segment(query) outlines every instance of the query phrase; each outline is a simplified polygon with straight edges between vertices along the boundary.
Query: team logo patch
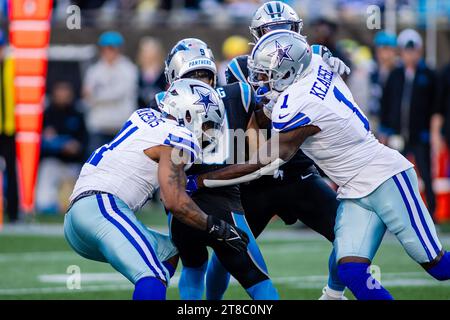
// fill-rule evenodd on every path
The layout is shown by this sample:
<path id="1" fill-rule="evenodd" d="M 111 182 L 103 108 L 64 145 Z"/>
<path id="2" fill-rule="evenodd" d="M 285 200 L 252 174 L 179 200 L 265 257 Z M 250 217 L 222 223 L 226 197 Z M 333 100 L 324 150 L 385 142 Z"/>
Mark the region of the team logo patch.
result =
<path id="1" fill-rule="evenodd" d="M 276 56 L 278 64 L 278 67 L 280 67 L 283 62 L 283 61 L 287 60 L 288 61 L 294 61 L 290 55 L 289 56 L 289 52 L 292 47 L 292 45 L 288 45 L 283 47 L 279 42 L 275 41 L 276 49 L 276 50 L 268 55 L 268 56 L 272 57 Z"/>
<path id="2" fill-rule="evenodd" d="M 196 92 L 199 96 L 199 100 L 197 100 L 194 104 L 198 105 L 202 105 L 204 108 L 206 113 L 208 113 L 210 107 L 213 106 L 218 107 L 218 104 L 211 99 L 211 93 L 209 92 L 205 93 L 207 94 L 200 92 L 197 88 Z"/>

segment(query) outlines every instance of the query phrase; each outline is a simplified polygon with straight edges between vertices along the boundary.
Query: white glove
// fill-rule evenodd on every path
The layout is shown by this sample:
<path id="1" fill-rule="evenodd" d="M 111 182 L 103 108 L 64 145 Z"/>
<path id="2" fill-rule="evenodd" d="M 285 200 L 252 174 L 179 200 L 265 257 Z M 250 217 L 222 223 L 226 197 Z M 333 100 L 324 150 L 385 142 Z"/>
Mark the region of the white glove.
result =
<path id="1" fill-rule="evenodd" d="M 271 116 L 273 108 L 276 102 L 276 98 L 274 101 L 273 99 L 268 102 L 268 103 L 263 106 L 263 111 L 267 118 L 270 119 L 271 119 Z"/>
<path id="2" fill-rule="evenodd" d="M 271 116 L 274 105 L 275 105 L 280 94 L 279 92 L 273 90 L 265 96 L 270 101 L 263 106 L 263 110 L 268 119 L 271 119 Z"/>
<path id="3" fill-rule="evenodd" d="M 331 68 L 334 73 L 337 73 L 342 76 L 342 75 L 346 74 L 349 75 L 351 71 L 349 67 L 341 60 L 339 58 L 333 57 L 324 56 L 323 59 Z"/>

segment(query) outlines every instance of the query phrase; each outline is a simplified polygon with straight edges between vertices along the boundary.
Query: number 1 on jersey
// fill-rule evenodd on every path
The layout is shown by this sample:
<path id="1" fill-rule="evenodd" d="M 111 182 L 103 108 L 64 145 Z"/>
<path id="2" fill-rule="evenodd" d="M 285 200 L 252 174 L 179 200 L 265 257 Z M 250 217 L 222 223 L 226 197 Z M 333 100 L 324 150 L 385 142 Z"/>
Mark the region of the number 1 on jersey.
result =
<path id="1" fill-rule="evenodd" d="M 333 92 L 335 96 L 338 101 L 344 103 L 351 111 L 355 113 L 362 122 L 364 126 L 367 131 L 370 131 L 370 127 L 368 119 L 362 114 L 358 107 L 355 106 L 351 101 L 347 99 L 341 91 L 335 86 Z"/>

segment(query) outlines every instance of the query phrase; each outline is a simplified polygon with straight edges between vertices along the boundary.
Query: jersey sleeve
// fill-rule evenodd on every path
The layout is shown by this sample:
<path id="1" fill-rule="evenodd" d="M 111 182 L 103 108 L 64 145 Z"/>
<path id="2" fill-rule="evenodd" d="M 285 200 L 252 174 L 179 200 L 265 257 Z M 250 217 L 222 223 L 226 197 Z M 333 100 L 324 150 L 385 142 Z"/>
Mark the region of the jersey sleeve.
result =
<path id="1" fill-rule="evenodd" d="M 277 132 L 288 132 L 303 126 L 312 125 L 320 127 L 320 123 L 321 113 L 320 115 L 321 105 L 314 101 L 309 100 L 305 97 L 302 99 L 290 99 L 288 94 L 284 94 L 279 97 L 272 113 L 272 128 Z"/>
<path id="2" fill-rule="evenodd" d="M 200 156 L 200 148 L 197 140 L 191 132 L 187 128 L 180 126 L 173 120 L 162 118 L 160 113 L 149 108 L 144 108 L 134 112 L 129 121 L 139 128 L 140 133 L 135 139 L 139 146 L 145 149 L 157 145 L 164 145 L 172 147 L 184 152 L 189 157 L 189 161 L 193 162 Z"/>
<path id="3" fill-rule="evenodd" d="M 163 144 L 174 148 L 182 152 L 188 156 L 189 160 L 189 164 L 194 163 L 200 155 L 201 150 L 198 144 L 197 140 L 190 131 L 184 128 L 180 127 L 175 127 L 174 125 L 175 130 L 172 130 L 166 134 Z"/>

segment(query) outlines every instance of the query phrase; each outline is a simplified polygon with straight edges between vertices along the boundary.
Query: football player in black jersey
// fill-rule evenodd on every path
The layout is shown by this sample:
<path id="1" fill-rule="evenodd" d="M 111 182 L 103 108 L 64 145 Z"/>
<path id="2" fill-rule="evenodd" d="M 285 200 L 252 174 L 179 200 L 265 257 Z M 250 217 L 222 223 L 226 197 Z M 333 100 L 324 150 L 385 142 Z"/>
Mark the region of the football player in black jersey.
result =
<path id="1" fill-rule="evenodd" d="M 204 281 L 208 260 L 207 246 L 211 247 L 223 266 L 239 281 L 252 299 L 278 300 L 278 294 L 269 277 L 265 262 L 246 221 L 240 198 L 239 185 L 214 189 L 203 189 L 191 195 L 193 200 L 204 212 L 217 218 L 222 219 L 247 231 L 250 239 L 247 252 L 238 252 L 218 241 L 206 233 L 187 226 L 178 220 L 169 213 L 169 225 L 171 238 L 179 252 L 183 267 L 179 285 L 181 299 L 196 300 L 202 298 L 204 290 Z M 194 78 L 214 86 L 216 82 L 217 71 L 212 54 L 205 43 L 200 40 L 191 38 L 182 40 L 174 46 L 166 61 L 166 77 L 169 84 L 180 78 Z M 236 131 L 244 133 L 256 123 L 253 116 L 255 101 L 251 86 L 246 83 L 237 82 L 216 89 L 225 106 L 226 114 L 222 139 L 217 148 L 225 148 L 236 145 L 229 141 L 234 137 L 230 135 Z M 204 146 L 202 164 L 194 164 L 186 173 L 194 175 L 222 168 L 227 163 L 235 163 L 235 159 L 230 160 L 228 154 L 238 156 L 238 152 L 231 150 L 209 150 L 208 146 Z M 207 96 L 198 102 L 208 108 L 211 103 Z M 157 106 L 158 101 L 165 93 L 156 95 L 153 107 Z"/>

